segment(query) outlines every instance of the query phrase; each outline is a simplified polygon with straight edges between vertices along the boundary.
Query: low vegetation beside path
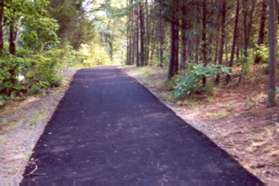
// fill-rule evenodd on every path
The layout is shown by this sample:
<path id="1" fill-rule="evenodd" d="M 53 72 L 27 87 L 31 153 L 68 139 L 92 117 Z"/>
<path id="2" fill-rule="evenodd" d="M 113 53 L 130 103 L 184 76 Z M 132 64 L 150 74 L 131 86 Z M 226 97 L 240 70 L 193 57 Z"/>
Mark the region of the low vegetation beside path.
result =
<path id="1" fill-rule="evenodd" d="M 178 115 L 191 125 L 201 131 L 208 136 L 219 146 L 228 152 L 246 168 L 267 183 L 279 184 L 279 174 L 278 170 L 279 154 L 278 148 L 279 142 L 279 107 L 270 108 L 266 108 L 265 89 L 265 82 L 257 80 L 262 78 L 250 78 L 246 80 L 247 82 L 238 86 L 232 85 L 221 87 L 211 87 L 209 92 L 205 94 L 197 94 L 179 99 L 175 98 L 175 83 L 168 81 L 166 77 L 167 69 L 152 66 L 139 68 L 133 67 L 128 67 L 124 69 L 128 74 L 134 77 L 148 88 L 164 102 L 170 106 Z"/>

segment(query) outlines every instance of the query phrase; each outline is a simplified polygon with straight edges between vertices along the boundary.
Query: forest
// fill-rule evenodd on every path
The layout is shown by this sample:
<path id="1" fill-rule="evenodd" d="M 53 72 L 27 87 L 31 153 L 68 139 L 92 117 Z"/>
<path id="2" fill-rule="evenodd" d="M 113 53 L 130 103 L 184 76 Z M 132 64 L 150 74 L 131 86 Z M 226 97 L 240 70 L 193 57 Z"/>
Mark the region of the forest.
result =
<path id="1" fill-rule="evenodd" d="M 89 15 L 93 8 L 90 4 L 92 2 L 83 0 L 77 1 L 72 0 L 68 1 L 52 0 L 1 0 L 0 9 L 0 86 L 0 105 L 3 105 L 10 100 L 24 99 L 26 96 L 40 93 L 52 87 L 59 86 L 62 79 L 62 73 L 65 68 L 76 66 L 80 66 L 87 67 L 109 63 L 110 59 L 109 52 L 109 43 L 101 44 L 101 34 L 104 41 L 109 37 L 110 32 L 106 33 L 107 23 L 100 17 Z M 103 9 L 100 2 L 95 8 Z M 100 24 L 97 24 L 92 21 L 96 19 L 100 19 L 95 21 Z"/>
<path id="2" fill-rule="evenodd" d="M 269 105 L 275 106 L 276 85 L 275 71 L 277 67 L 275 58 L 277 54 L 276 45 L 276 28 L 278 24 L 279 16 L 275 13 L 279 10 L 278 1 L 252 0 L 244 1 L 240 0 L 226 1 L 227 0 L 213 1 L 202 0 L 198 1 L 175 1 L 159 0 L 154 2 L 144 1 L 137 2 L 129 1 L 130 9 L 128 19 L 128 41 L 127 64 L 135 64 L 139 66 L 153 65 L 168 66 L 168 79 L 170 80 L 179 73 L 180 75 L 175 78 L 174 93 L 175 97 L 180 97 L 194 93 L 206 91 L 210 83 L 206 80 L 213 81 L 213 86 L 221 84 L 229 85 L 237 79 L 237 84 L 244 82 L 252 73 L 255 76 L 269 75 L 266 87 L 268 87 Z"/>
<path id="3" fill-rule="evenodd" d="M 178 98 L 195 93 L 207 91 L 210 87 L 222 84 L 228 85 L 236 82 L 240 84 L 249 76 L 261 76 L 254 73 L 269 75 L 267 83 L 269 106 L 275 106 L 276 89 L 276 27 L 279 21 L 279 16 L 275 14 L 279 8 L 275 8 L 269 11 L 268 1 L 243 1 L 239 0 L 225 1 L 195 1 L 188 0 L 182 1 L 161 0 L 155 1 L 119 1 L 115 2 L 111 0 L 99 1 L 73 1 L 39 0 L 35 1 L 17 0 L 2 0 L 0 7 L 0 39 L 1 65 L 1 104 L 10 98 L 36 93 L 43 89 L 59 84 L 59 77 L 57 72 L 67 66 L 81 65 L 87 67 L 111 63 L 133 65 L 140 67 L 153 65 L 168 68 L 167 76 L 173 86 L 174 92 L 174 97 Z M 274 7 L 279 7 L 275 0 Z"/>
<path id="4" fill-rule="evenodd" d="M 239 185 L 262 185 L 261 182 L 279 185 L 279 153 L 278 149 L 279 129 L 279 87 L 278 40 L 279 10 L 279 0 L 0 0 L 0 165 L 0 186 L 2 181 L 20 175 L 18 182 L 25 184 L 32 183 L 51 175 L 50 181 L 87 177 L 94 185 L 109 185 L 107 181 L 123 185 L 148 185 L 147 182 L 156 185 L 181 185 L 181 183 L 201 183 L 208 186 L 211 180 L 217 180 L 216 185 L 225 185 L 230 182 Z M 192 179 L 186 179 L 188 173 Z M 108 181 L 102 179 L 109 176 Z"/>

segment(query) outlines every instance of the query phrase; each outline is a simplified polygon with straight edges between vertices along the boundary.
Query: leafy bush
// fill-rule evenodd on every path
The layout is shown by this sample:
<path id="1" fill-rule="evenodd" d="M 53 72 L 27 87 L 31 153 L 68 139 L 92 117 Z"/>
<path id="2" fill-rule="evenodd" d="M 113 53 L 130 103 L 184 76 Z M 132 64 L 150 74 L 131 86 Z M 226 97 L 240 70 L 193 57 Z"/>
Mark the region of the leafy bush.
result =
<path id="1" fill-rule="evenodd" d="M 55 48 L 44 52 L 43 56 L 47 56 L 47 58 L 51 59 L 52 62 L 60 66 L 61 67 L 72 67 L 78 65 L 83 64 L 86 58 L 85 56 L 80 53 L 80 52 L 73 49 L 68 43 L 65 44 L 59 48 Z"/>
<path id="2" fill-rule="evenodd" d="M 18 96 L 22 96 L 28 94 L 32 94 L 37 93 L 43 90 L 53 86 L 57 86 L 61 79 L 58 75 L 59 68 L 60 64 L 59 64 L 50 56 L 45 53 L 41 55 L 32 55 L 24 57 L 4 56 L 0 58 L 0 103 L 8 99 L 6 98 L 12 98 Z"/>
<path id="3" fill-rule="evenodd" d="M 182 75 L 178 75 L 175 80 L 175 85 L 174 89 L 173 94 L 175 98 L 179 98 L 184 96 L 186 95 L 190 95 L 194 93 L 200 92 L 204 92 L 208 90 L 208 87 L 203 85 L 202 82 L 203 77 L 214 77 L 218 74 L 223 74 L 221 73 L 229 74 L 231 69 L 222 65 L 211 65 L 206 67 L 201 64 L 196 64 L 198 65 L 193 65 L 189 71 Z"/>
<path id="4" fill-rule="evenodd" d="M 44 89 L 48 89 L 49 87 L 58 86 L 60 82 L 61 78 L 58 75 L 58 74 L 61 64 L 60 64 L 50 56 L 49 56 L 45 55 L 35 55 L 30 58 L 27 58 L 29 65 L 28 71 L 24 74 L 25 79 L 26 78 L 25 82 L 27 86 L 27 88 L 31 94 L 37 93 Z"/>
<path id="5" fill-rule="evenodd" d="M 94 67 L 94 66 L 110 64 L 111 63 L 110 56 L 109 56 L 107 51 L 106 51 L 105 47 L 101 46 L 97 41 L 96 43 L 86 44 L 82 45 L 82 47 L 80 51 L 80 55 L 84 57 L 84 61 L 82 63 L 83 66 L 86 67 Z"/>
<path id="6" fill-rule="evenodd" d="M 269 53 L 269 50 L 267 46 L 263 45 L 257 45 L 254 50 L 253 53 L 253 58 L 257 61 L 255 62 L 262 63 L 267 63 L 268 61 L 269 55 L 268 57 Z"/>

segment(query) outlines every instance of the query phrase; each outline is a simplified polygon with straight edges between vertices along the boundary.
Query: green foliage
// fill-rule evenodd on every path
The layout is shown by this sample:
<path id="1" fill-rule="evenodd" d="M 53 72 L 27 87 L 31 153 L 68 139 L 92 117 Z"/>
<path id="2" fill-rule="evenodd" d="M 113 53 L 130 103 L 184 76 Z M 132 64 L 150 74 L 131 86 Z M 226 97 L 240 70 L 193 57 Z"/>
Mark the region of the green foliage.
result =
<path id="1" fill-rule="evenodd" d="M 23 30 L 21 35 L 22 43 L 23 47 L 34 51 L 40 51 L 53 48 L 57 46 L 58 42 L 58 38 L 56 34 L 57 29 L 58 31 L 58 26 L 55 20 L 51 18 L 45 17 L 40 17 L 36 19 L 35 20 L 33 17 L 29 17 L 25 19 L 25 23 L 23 26 Z"/>
<path id="2" fill-rule="evenodd" d="M 47 53 L 27 56 L 26 57 L 4 56 L 0 58 L 0 94 L 1 98 L 0 102 L 2 102 L 8 98 L 13 98 L 17 96 L 23 96 L 29 94 L 33 94 L 38 93 L 45 89 L 55 86 L 59 85 L 61 79 L 58 75 L 59 67 L 62 64 L 58 64 L 56 60 L 52 60 L 54 56 L 49 55 L 50 52 Z"/>
<path id="3" fill-rule="evenodd" d="M 78 51 L 74 50 L 72 46 L 66 43 L 64 43 L 64 45 L 46 52 L 47 55 L 52 58 L 53 61 L 56 61 L 56 64 L 60 64 L 64 66 L 65 67 L 71 67 L 79 65 L 83 63 L 86 58 Z"/>
<path id="4" fill-rule="evenodd" d="M 83 4 L 88 3 L 90 1 L 80 0 L 68 0 L 64 1 L 58 0 L 50 0 L 49 13 L 58 21 L 59 27 L 58 34 L 62 42 L 69 42 L 71 46 L 75 49 L 79 49 L 82 43 L 85 43 L 92 40 L 95 36 L 95 28 L 93 22 L 87 15 L 87 11 Z"/>
<path id="5" fill-rule="evenodd" d="M 240 73 L 245 76 L 246 75 L 249 73 L 251 66 L 252 65 L 254 61 L 253 62 L 254 57 L 253 59 L 252 55 L 247 56 L 249 57 L 242 56 L 239 60 L 241 68 L 241 72 Z"/>
<path id="6" fill-rule="evenodd" d="M 195 65 L 189 65 L 192 66 L 190 70 L 184 74 L 182 75 L 178 75 L 175 80 L 175 85 L 174 89 L 173 94 L 175 98 L 180 98 L 186 95 L 190 95 L 194 93 L 200 92 L 204 92 L 208 91 L 209 86 L 203 86 L 202 81 L 203 77 L 214 77 L 218 74 L 229 74 L 231 69 L 222 65 L 211 65 L 206 67 L 201 64 L 197 64 Z"/>
<path id="7" fill-rule="evenodd" d="M 255 62 L 260 63 L 258 64 L 268 63 L 269 53 L 268 47 L 264 45 L 256 45 L 255 48 L 252 48 L 248 50 L 248 56 L 246 57 L 242 54 L 239 60 L 239 64 L 238 64 L 241 68 L 241 74 L 244 76 L 248 75 L 250 71 L 252 66 L 253 66 Z"/>
<path id="8" fill-rule="evenodd" d="M 258 62 L 263 63 L 267 63 L 269 58 L 269 50 L 267 46 L 263 45 L 256 45 L 256 46 L 253 51 L 253 53 L 254 59 L 258 59 Z"/>
<path id="9" fill-rule="evenodd" d="M 85 67 L 93 67 L 99 65 L 106 65 L 111 63 L 109 55 L 106 49 L 97 42 L 95 42 L 88 45 L 82 45 L 80 52 L 80 56 L 81 54 L 84 58 L 84 60 L 81 64 Z"/>
<path id="10" fill-rule="evenodd" d="M 72 0 L 67 1 L 47 0 L 38 0 L 34 1 L 28 0 L 11 0 L 5 1 L 4 14 L 4 41 L 5 39 L 3 54 L 0 58 L 0 106 L 4 104 L 7 100 L 17 97 L 23 97 L 27 95 L 35 94 L 59 85 L 61 79 L 60 75 L 63 68 L 78 65 L 89 66 L 108 63 L 109 59 L 107 52 L 101 45 L 90 45 L 88 53 L 84 54 L 77 50 L 82 43 L 90 43 L 95 35 L 95 27 L 92 20 L 86 15 L 86 11 L 83 6 L 84 0 L 80 0 L 76 1 Z M 12 30 L 17 37 L 16 42 L 16 56 L 9 55 L 9 29 Z"/>

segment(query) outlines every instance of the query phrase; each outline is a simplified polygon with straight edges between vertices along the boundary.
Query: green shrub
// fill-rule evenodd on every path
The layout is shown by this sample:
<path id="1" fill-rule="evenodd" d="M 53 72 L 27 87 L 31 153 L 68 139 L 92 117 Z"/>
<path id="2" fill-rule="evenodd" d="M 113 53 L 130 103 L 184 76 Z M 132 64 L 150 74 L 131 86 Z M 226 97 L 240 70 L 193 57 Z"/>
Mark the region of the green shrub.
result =
<path id="1" fill-rule="evenodd" d="M 21 91 L 24 89 L 23 85 L 20 81 L 18 77 L 29 68 L 27 63 L 24 63 L 23 59 L 10 56 L 6 56 L 1 58 L 0 59 L 0 91 L 1 95 L 4 95 L 11 96 L 16 93 Z"/>
<path id="2" fill-rule="evenodd" d="M 100 44 L 97 42 L 94 43 L 81 45 L 83 46 L 81 47 L 79 55 L 80 54 L 83 57 L 82 66 L 87 67 L 92 67 L 100 65 L 106 65 L 111 63 L 110 57 L 105 47 L 104 47 Z"/>
<path id="3" fill-rule="evenodd" d="M 62 64 L 59 64 L 57 60 L 53 59 L 54 58 L 50 55 L 44 54 L 46 55 L 34 55 L 29 58 L 24 59 L 29 61 L 26 63 L 30 63 L 30 67 L 28 70 L 25 74 L 26 81 L 28 85 L 28 87 L 31 91 L 33 88 L 31 87 L 36 87 L 39 89 L 48 89 L 49 87 L 58 86 L 60 82 L 61 79 L 58 74 L 59 74 L 60 66 L 61 68 Z"/>
<path id="4" fill-rule="evenodd" d="M 173 94 L 175 98 L 180 98 L 186 95 L 190 95 L 194 93 L 201 92 L 206 92 L 211 88 L 208 86 L 203 86 L 202 81 L 203 77 L 214 77 L 218 74 L 229 74 L 231 70 L 227 67 L 220 65 L 211 65 L 206 67 L 201 64 L 197 64 L 195 65 L 189 65 L 192 66 L 190 70 L 184 74 L 182 75 L 178 75 L 175 80 L 175 84 Z"/>
<path id="5" fill-rule="evenodd" d="M 257 61 L 255 62 L 262 63 L 267 63 L 269 58 L 269 50 L 267 46 L 263 45 L 257 45 L 253 51 L 253 58 Z"/>
<path id="6" fill-rule="evenodd" d="M 70 66 L 70 67 L 82 64 L 84 62 L 85 58 L 85 56 L 80 53 L 80 52 L 73 49 L 68 43 L 65 44 L 59 48 L 53 49 L 45 53 L 53 60 L 56 61 L 57 64 L 61 64 L 64 66 Z"/>
<path id="7" fill-rule="evenodd" d="M 57 86 L 61 79 L 58 74 L 61 64 L 58 64 L 56 60 L 53 60 L 52 56 L 46 53 L 41 55 L 32 55 L 24 57 L 4 56 L 0 58 L 0 95 L 1 97 L 0 102 L 4 100 L 8 97 L 11 98 L 28 94 L 32 94 L 40 92 L 43 90 L 53 86 Z"/>

